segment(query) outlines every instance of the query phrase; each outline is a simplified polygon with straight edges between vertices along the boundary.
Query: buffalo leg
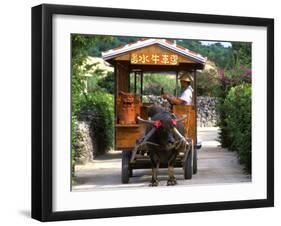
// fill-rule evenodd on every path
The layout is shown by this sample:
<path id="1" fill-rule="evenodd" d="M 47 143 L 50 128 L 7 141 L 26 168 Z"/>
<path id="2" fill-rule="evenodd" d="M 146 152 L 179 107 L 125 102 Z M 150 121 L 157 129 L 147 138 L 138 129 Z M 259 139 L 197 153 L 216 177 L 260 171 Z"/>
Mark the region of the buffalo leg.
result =
<path id="1" fill-rule="evenodd" d="M 177 183 L 176 179 L 174 175 L 174 164 L 176 159 L 176 155 L 171 157 L 173 158 L 169 160 L 168 163 L 168 177 L 167 186 L 176 185 Z"/>
<path id="2" fill-rule="evenodd" d="M 158 186 L 159 182 L 157 176 L 158 178 L 158 171 L 160 163 L 160 160 L 155 154 L 152 159 L 151 157 L 152 167 L 152 177 L 151 181 L 150 186 Z"/>

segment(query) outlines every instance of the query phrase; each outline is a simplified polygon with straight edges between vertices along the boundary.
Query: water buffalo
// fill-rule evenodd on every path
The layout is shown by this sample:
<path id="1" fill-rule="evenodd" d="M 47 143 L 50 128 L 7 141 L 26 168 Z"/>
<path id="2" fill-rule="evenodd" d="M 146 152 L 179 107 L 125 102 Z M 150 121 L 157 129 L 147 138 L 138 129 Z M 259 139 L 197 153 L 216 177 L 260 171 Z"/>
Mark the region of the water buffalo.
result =
<path id="1" fill-rule="evenodd" d="M 158 181 L 157 177 L 158 171 L 160 164 L 167 164 L 168 170 L 168 179 L 167 184 L 168 186 L 178 184 L 174 175 L 174 165 L 177 157 L 180 151 L 186 151 L 189 145 L 189 143 L 184 139 L 185 133 L 185 129 L 182 122 L 186 117 L 179 119 L 173 114 L 165 110 L 160 107 L 153 107 L 148 111 L 149 120 L 145 120 L 139 117 L 138 118 L 139 122 L 147 124 L 147 126 L 144 138 L 142 140 L 142 144 L 146 145 L 150 157 L 152 168 L 152 178 L 150 186 L 158 186 Z"/>

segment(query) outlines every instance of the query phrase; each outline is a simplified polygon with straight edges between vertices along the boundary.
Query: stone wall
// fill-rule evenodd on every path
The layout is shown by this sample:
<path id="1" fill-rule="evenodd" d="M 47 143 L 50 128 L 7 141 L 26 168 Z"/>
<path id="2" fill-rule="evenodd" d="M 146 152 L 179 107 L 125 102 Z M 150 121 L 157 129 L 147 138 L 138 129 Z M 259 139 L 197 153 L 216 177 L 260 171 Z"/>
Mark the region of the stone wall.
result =
<path id="1" fill-rule="evenodd" d="M 92 160 L 93 158 L 93 144 L 90 133 L 91 133 L 90 129 L 90 125 L 88 122 L 84 121 L 78 121 L 77 124 L 77 137 L 76 156 L 76 162 L 80 164 L 84 164 Z"/>
<path id="2" fill-rule="evenodd" d="M 218 115 L 217 106 L 216 106 L 218 101 L 216 97 L 200 96 L 201 97 L 197 97 L 197 126 L 200 127 L 212 127 L 217 126 L 218 120 Z"/>
<path id="3" fill-rule="evenodd" d="M 92 118 L 94 117 L 94 114 L 90 112 L 89 112 L 84 113 L 79 115 L 79 120 L 77 121 L 76 128 L 77 141 L 76 150 L 76 162 L 79 164 L 84 164 L 93 160 L 95 153 L 95 145 L 93 139 L 93 133 L 91 127 Z"/>

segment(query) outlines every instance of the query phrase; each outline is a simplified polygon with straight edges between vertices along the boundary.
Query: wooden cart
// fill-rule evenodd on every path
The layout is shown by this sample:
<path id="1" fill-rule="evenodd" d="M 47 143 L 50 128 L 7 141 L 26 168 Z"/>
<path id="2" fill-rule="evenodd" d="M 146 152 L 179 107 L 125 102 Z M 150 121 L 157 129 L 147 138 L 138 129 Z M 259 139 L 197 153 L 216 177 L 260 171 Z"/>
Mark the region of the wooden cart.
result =
<path id="1" fill-rule="evenodd" d="M 186 114 L 188 119 L 184 122 L 187 133 L 185 137 L 191 140 L 193 144 L 192 153 L 189 157 L 190 164 L 185 164 L 182 160 L 184 155 L 180 155 L 175 167 L 183 167 L 184 171 L 185 179 L 191 179 L 192 175 L 197 172 L 197 144 L 196 93 L 196 70 L 203 69 L 206 59 L 199 54 L 193 52 L 183 47 L 164 39 L 146 39 L 113 49 L 102 53 L 103 59 L 114 66 L 115 80 L 115 150 L 122 150 L 122 183 L 128 183 L 129 179 L 133 174 L 133 169 L 151 168 L 149 157 L 141 153 L 137 153 L 131 162 L 131 152 L 135 148 L 137 140 L 144 134 L 145 126 L 137 122 L 136 118 L 139 114 L 142 118 L 147 119 L 147 113 L 150 103 L 143 103 L 142 99 L 144 74 L 148 72 L 174 72 L 176 81 L 175 93 L 178 97 L 178 76 L 181 71 L 188 71 L 192 73 L 193 101 L 192 105 L 187 106 L 179 105 L 173 105 L 172 110 L 177 117 L 181 117 Z M 140 90 L 139 95 L 135 95 L 137 91 L 137 86 Z M 129 85 L 132 80 L 134 85 Z M 129 93 L 133 95 L 126 96 Z"/>

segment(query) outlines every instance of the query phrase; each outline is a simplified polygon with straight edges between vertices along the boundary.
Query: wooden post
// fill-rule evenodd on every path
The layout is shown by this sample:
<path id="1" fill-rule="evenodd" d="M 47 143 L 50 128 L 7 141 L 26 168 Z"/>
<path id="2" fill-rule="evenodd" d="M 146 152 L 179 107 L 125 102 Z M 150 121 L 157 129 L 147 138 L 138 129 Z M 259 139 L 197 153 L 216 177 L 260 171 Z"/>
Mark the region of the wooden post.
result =
<path id="1" fill-rule="evenodd" d="M 128 73 L 127 77 L 128 83 L 128 87 L 127 88 L 128 92 L 131 92 L 130 81 L 131 83 L 131 73 L 129 70 Z"/>
<path id="2" fill-rule="evenodd" d="M 141 101 L 142 101 L 143 87 L 143 71 L 140 72 L 141 79 L 140 84 L 141 82 L 140 93 L 141 97 Z"/>
<path id="3" fill-rule="evenodd" d="M 194 69 L 194 74 L 193 72 L 194 79 L 193 90 L 194 88 L 193 96 L 194 100 L 193 98 L 194 103 L 195 117 L 194 116 L 195 120 L 195 135 L 196 133 L 195 138 L 194 144 L 196 147 L 197 143 L 197 80 L 196 69 Z"/>
<path id="4" fill-rule="evenodd" d="M 176 71 L 176 90 L 175 95 L 178 99 L 178 71 Z"/>
<path id="5" fill-rule="evenodd" d="M 114 120 L 115 118 L 114 123 L 115 126 L 117 123 L 117 105 L 118 89 L 118 76 L 117 78 L 118 74 L 117 67 L 118 66 L 114 65 Z M 114 126 L 114 150 L 116 146 L 116 129 Z"/>
<path id="6" fill-rule="evenodd" d="M 138 82 L 136 80 L 137 76 L 136 78 L 137 74 L 135 70 L 134 75 L 134 92 L 136 95 L 137 87 L 136 83 Z"/>

